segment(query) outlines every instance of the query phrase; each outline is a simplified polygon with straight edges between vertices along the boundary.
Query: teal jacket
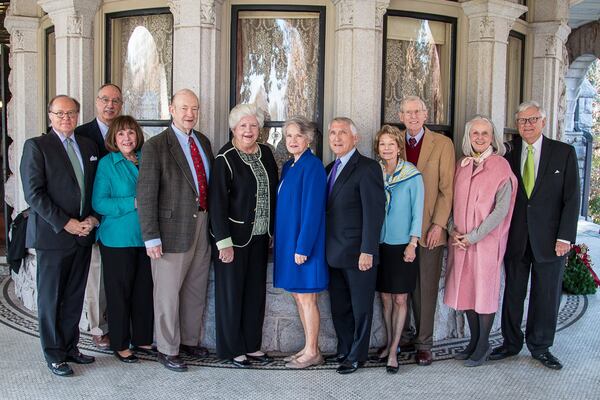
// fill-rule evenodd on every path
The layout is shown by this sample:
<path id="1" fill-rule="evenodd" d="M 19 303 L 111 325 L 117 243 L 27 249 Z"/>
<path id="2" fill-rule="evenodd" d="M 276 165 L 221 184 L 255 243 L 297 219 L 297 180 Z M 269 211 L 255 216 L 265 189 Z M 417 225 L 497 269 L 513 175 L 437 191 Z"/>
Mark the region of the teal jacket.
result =
<path id="1" fill-rule="evenodd" d="M 142 238 L 140 224 L 137 211 L 135 207 L 136 187 L 138 176 L 138 168 L 124 157 L 120 152 L 113 152 L 108 154 L 100 160 L 96 173 L 92 197 L 92 208 L 102 216 L 100 225 L 97 231 L 97 239 L 104 245 L 110 247 L 145 247 Z M 137 151 L 138 160 L 141 160 L 141 152 Z"/>
<path id="2" fill-rule="evenodd" d="M 422 176 L 419 174 L 401 182 L 397 186 L 392 189 L 391 199 L 391 204 L 386 213 L 380 236 L 380 243 L 384 243 L 392 245 L 399 245 L 409 243 L 411 236 L 420 238 L 421 234 L 424 200 L 424 186 Z"/>

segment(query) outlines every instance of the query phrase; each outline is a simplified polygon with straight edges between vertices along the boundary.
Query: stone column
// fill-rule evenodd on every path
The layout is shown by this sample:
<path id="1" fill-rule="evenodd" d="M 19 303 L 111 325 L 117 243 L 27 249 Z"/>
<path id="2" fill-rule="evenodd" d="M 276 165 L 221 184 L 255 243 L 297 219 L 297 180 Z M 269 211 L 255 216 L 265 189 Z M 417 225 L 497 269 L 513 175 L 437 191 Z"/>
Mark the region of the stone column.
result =
<path id="1" fill-rule="evenodd" d="M 337 14 L 335 32 L 334 81 L 333 112 L 334 116 L 345 116 L 353 119 L 361 135 L 361 140 L 356 147 L 365 155 L 372 156 L 372 138 L 380 126 L 382 85 L 381 81 L 382 61 L 382 32 L 383 18 L 390 0 L 333 0 Z"/>
<path id="2" fill-rule="evenodd" d="M 94 102 L 88 100 L 95 92 L 94 82 L 93 29 L 94 17 L 101 0 L 42 0 L 38 3 L 54 22 L 56 42 L 56 94 L 66 94 L 75 98 L 80 102 L 82 107 L 79 116 L 79 124 L 94 118 Z"/>
<path id="3" fill-rule="evenodd" d="M 506 57 L 509 32 L 515 19 L 527 11 L 527 7 L 509 1 L 499 0 L 472 0 L 461 4 L 469 23 L 468 50 L 467 62 L 468 76 L 466 103 L 466 116 L 467 120 L 476 114 L 489 116 L 501 133 L 505 127 L 506 75 Z"/>
<path id="4" fill-rule="evenodd" d="M 210 138 L 214 149 L 218 149 L 228 140 L 227 129 L 220 121 L 225 120 L 226 113 L 219 114 L 219 95 L 222 82 L 220 56 L 220 46 L 221 14 L 223 0 L 169 0 L 169 6 L 174 18 L 173 57 L 174 61 L 173 72 L 173 92 L 183 88 L 188 88 L 192 90 L 200 97 L 200 113 L 198 125 L 198 129 Z"/>
<path id="5" fill-rule="evenodd" d="M 41 83 L 38 78 L 38 63 L 42 60 L 37 38 L 39 18 L 30 16 L 7 15 L 4 24 L 11 37 L 10 41 L 11 45 L 10 58 L 11 72 L 9 78 L 9 84 L 12 97 L 7 106 L 8 110 L 8 134 L 13 141 L 9 149 L 9 167 L 11 171 L 11 176 L 5 184 L 5 200 L 14 210 L 14 215 L 28 207 L 23 195 L 19 167 L 24 142 L 31 137 L 38 136 L 41 132 L 38 123 L 38 114 L 44 108 L 37 94 Z"/>

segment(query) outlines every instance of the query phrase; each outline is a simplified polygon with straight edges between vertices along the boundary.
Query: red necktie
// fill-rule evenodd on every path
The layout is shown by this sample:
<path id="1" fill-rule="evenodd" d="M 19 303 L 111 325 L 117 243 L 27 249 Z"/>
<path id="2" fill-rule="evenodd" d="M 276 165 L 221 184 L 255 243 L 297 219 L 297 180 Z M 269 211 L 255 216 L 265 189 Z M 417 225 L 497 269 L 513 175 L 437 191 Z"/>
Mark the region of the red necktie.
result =
<path id="1" fill-rule="evenodd" d="M 415 138 L 411 137 L 410 139 L 409 137 L 409 144 L 411 148 L 414 148 L 415 147 L 417 143 Z"/>
<path id="2" fill-rule="evenodd" d="M 197 177 L 199 193 L 199 205 L 201 209 L 207 210 L 208 205 L 207 198 L 207 190 L 208 186 L 207 182 L 206 173 L 200 153 L 198 148 L 195 142 L 191 136 L 189 136 L 189 143 L 191 155 Z"/>

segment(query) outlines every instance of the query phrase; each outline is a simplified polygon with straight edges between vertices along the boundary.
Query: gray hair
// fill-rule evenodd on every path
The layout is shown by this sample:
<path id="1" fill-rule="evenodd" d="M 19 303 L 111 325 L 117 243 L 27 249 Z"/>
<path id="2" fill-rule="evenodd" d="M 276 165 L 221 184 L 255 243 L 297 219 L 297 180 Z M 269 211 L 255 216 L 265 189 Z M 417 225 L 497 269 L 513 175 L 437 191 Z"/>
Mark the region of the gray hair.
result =
<path id="1" fill-rule="evenodd" d="M 506 149 L 504 144 L 502 135 L 499 133 L 492 121 L 488 118 L 480 115 L 476 115 L 466 123 L 465 128 L 462 144 L 462 149 L 463 155 L 467 156 L 471 156 L 473 152 L 470 137 L 470 133 L 471 129 L 475 122 L 479 121 L 483 121 L 487 123 L 490 127 L 492 132 L 492 142 L 491 144 L 497 155 L 504 156 Z"/>
<path id="2" fill-rule="evenodd" d="M 241 119 L 247 116 L 252 116 L 256 118 L 258 122 L 260 128 L 262 128 L 264 123 L 264 114 L 258 108 L 255 103 L 243 103 L 237 105 L 230 111 L 228 119 L 229 128 L 232 130 L 237 126 Z"/>
<path id="3" fill-rule="evenodd" d="M 339 122 L 348 124 L 352 133 L 354 136 L 358 136 L 358 130 L 354 122 L 350 118 L 346 117 L 334 117 L 328 126 L 328 132 L 331 128 L 331 125 L 335 122 Z"/>
<path id="4" fill-rule="evenodd" d="M 400 103 L 400 113 L 404 112 L 404 107 L 406 103 L 415 101 L 420 102 L 422 111 L 427 111 L 427 107 L 424 101 L 418 96 L 405 96 Z"/>
<path id="5" fill-rule="evenodd" d="M 288 128 L 292 125 L 296 125 L 300 131 L 301 134 L 307 137 L 310 143 L 313 141 L 315 133 L 315 128 L 314 124 L 305 117 L 301 116 L 292 116 L 285 121 L 283 128 L 284 136 Z"/>
<path id="6" fill-rule="evenodd" d="M 515 121 L 518 117 L 518 114 L 522 112 L 523 112 L 529 108 L 536 108 L 537 110 L 540 114 L 542 118 L 542 119 L 546 119 L 547 115 L 545 111 L 537 101 L 529 100 L 531 101 L 526 101 L 521 103 L 518 108 L 517 112 L 515 114 Z"/>

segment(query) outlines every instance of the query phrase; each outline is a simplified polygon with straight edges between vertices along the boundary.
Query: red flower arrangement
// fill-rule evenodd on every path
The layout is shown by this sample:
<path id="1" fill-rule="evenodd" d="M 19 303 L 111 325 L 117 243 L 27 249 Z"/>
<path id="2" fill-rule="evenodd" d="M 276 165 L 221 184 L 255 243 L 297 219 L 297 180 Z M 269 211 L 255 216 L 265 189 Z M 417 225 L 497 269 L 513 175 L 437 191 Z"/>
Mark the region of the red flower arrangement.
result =
<path id="1" fill-rule="evenodd" d="M 589 247 L 583 243 L 578 245 L 572 245 L 571 252 L 567 260 L 563 283 L 563 288 L 568 292 L 575 294 L 595 294 L 596 288 L 600 287 L 600 280 L 592 268 L 592 263 L 588 252 Z"/>

